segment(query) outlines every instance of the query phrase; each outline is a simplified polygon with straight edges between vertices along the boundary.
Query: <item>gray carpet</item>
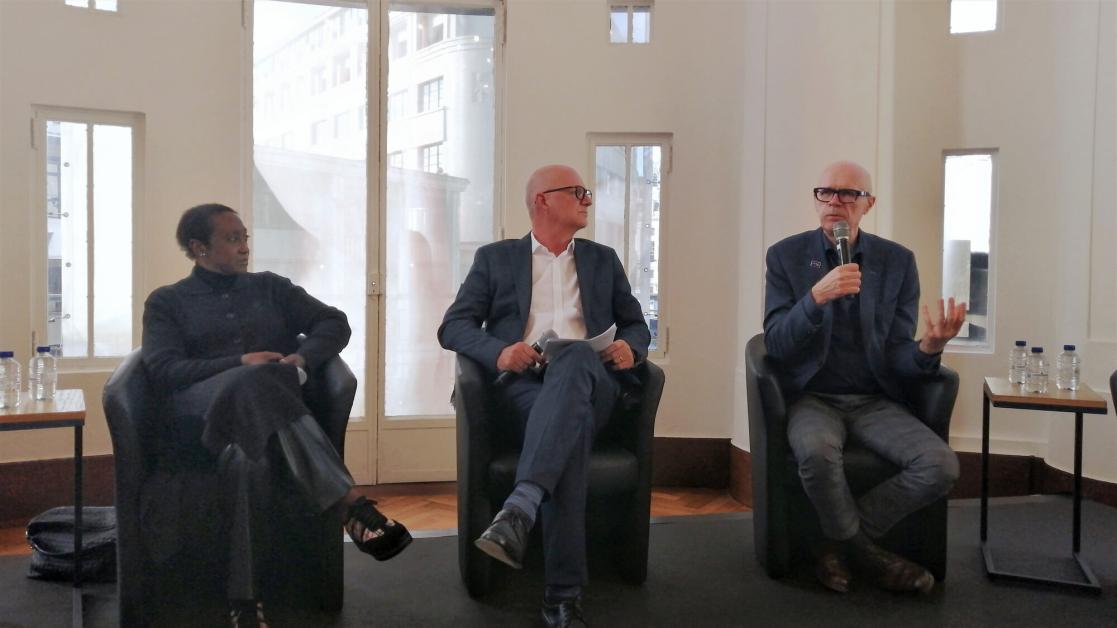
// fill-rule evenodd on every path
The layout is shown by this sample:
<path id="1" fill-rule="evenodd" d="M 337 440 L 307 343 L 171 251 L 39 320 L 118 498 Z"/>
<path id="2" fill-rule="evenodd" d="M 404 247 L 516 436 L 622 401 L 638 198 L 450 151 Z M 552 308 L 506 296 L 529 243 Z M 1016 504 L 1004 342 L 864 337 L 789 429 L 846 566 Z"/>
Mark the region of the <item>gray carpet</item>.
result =
<path id="1" fill-rule="evenodd" d="M 886 593 L 856 581 L 853 592 L 842 597 L 819 588 L 808 573 L 778 581 L 769 580 L 757 564 L 752 551 L 750 514 L 668 518 L 652 525 L 649 579 L 641 588 L 623 584 L 606 563 L 591 563 L 594 575 L 584 603 L 588 619 L 593 626 L 1003 626 L 1117 626 L 1117 509 L 1088 502 L 1084 504 L 1083 553 L 1104 588 L 1100 596 L 1048 587 L 988 581 L 978 549 L 978 509 L 976 499 L 951 502 L 949 577 L 929 596 L 920 598 Z M 346 544 L 346 605 L 338 616 L 323 616 L 276 606 L 272 626 L 536 626 L 543 579 L 537 556 L 523 573 L 497 568 L 496 591 L 479 601 L 469 598 L 459 580 L 455 536 L 418 539 L 404 554 L 386 564 L 373 561 Z M 1023 557 L 1013 565 L 1057 574 L 1070 566 L 1070 499 L 1063 497 L 996 499 L 990 517 L 990 539 L 1007 566 L 1013 554 Z M 70 601 L 68 586 L 25 579 L 26 558 L 0 558 L 0 628 L 69 625 Z M 116 625 L 112 585 L 96 585 L 86 593 L 86 626 Z M 200 626 L 221 625 L 221 609 L 187 609 L 169 607 L 167 625 Z"/>

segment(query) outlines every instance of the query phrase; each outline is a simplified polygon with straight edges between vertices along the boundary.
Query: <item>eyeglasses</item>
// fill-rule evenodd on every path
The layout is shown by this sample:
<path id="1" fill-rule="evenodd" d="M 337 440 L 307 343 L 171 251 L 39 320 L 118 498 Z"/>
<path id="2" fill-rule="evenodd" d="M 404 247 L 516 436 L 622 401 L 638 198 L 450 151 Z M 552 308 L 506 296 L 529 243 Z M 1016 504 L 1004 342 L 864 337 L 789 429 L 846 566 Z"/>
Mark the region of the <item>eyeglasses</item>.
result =
<path id="1" fill-rule="evenodd" d="M 868 192 L 862 190 L 852 189 L 838 189 L 823 187 L 817 187 L 813 189 L 814 197 L 820 202 L 830 202 L 836 194 L 840 202 L 846 204 L 855 202 L 859 198 L 871 196 Z"/>
<path id="2" fill-rule="evenodd" d="M 592 200 L 593 192 L 581 185 L 577 185 L 575 186 L 566 186 L 552 189 L 541 192 L 543 194 L 561 191 L 571 191 L 577 200 L 581 201 L 588 197 Z"/>

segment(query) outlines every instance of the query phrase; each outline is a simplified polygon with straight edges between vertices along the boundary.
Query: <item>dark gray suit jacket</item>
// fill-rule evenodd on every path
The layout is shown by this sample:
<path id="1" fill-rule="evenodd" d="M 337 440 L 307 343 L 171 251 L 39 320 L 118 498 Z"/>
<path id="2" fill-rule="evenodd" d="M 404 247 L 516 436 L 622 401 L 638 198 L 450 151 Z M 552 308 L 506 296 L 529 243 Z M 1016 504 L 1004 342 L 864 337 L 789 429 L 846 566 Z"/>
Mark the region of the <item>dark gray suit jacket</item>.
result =
<path id="1" fill-rule="evenodd" d="M 858 236 L 858 247 L 863 260 L 860 298 L 860 321 L 866 359 L 874 376 L 889 397 L 904 402 L 901 380 L 936 373 L 940 357 L 923 354 L 913 338 L 918 317 L 919 281 L 913 252 L 895 242 L 861 231 Z M 829 270 L 826 258 L 826 240 L 820 228 L 789 237 L 771 246 L 766 256 L 765 344 L 769 354 L 779 360 L 797 392 L 801 391 L 827 360 L 833 320 L 833 307 L 815 305 L 810 290 Z"/>
<path id="2" fill-rule="evenodd" d="M 530 308 L 532 276 L 531 238 L 529 234 L 518 240 L 505 240 L 485 245 L 477 251 L 473 264 L 454 301 L 448 309 L 438 330 L 439 343 L 446 349 L 467 355 L 495 373 L 497 359 L 503 348 L 522 340 Z M 594 337 L 616 323 L 616 339 L 625 340 L 635 353 L 637 362 L 646 357 L 650 339 L 650 331 L 644 319 L 640 303 L 632 294 L 630 285 L 620 261 L 613 249 L 588 240 L 576 238 L 574 248 L 575 264 L 588 337 Z"/>

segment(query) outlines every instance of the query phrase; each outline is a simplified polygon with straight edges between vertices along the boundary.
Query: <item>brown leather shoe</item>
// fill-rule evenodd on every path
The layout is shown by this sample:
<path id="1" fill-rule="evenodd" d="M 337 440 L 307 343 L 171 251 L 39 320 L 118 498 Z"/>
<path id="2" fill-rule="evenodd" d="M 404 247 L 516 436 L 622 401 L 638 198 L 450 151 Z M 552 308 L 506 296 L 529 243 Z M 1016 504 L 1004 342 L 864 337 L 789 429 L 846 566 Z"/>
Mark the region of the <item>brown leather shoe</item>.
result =
<path id="1" fill-rule="evenodd" d="M 930 593 L 933 588 L 935 580 L 932 574 L 925 568 L 878 546 L 861 532 L 850 543 L 850 557 L 855 567 L 878 586 L 886 590 L 902 592 L 916 592 L 924 594 Z"/>
<path id="2" fill-rule="evenodd" d="M 852 576 L 843 554 L 835 547 L 828 547 L 822 551 L 816 564 L 815 574 L 820 583 L 826 588 L 839 593 L 848 593 Z"/>

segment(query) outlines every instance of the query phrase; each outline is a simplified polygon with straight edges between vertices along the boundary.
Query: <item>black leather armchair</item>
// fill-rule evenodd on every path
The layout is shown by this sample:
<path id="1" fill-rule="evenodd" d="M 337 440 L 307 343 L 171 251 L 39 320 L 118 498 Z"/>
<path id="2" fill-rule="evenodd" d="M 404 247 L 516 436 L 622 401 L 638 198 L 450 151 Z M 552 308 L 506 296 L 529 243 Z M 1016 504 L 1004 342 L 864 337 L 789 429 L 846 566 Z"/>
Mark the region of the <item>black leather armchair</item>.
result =
<path id="1" fill-rule="evenodd" d="M 115 502 L 118 526 L 118 599 L 120 626 L 146 626 L 154 620 L 154 612 L 160 605 L 161 579 L 168 575 L 167 570 L 155 567 L 145 551 L 140 522 L 140 506 L 143 487 L 154 471 L 155 434 L 150 431 L 154 422 L 150 418 L 155 409 L 158 396 L 148 379 L 138 348 L 128 355 L 111 376 L 104 389 L 103 403 L 113 445 L 115 476 Z M 284 519 L 286 547 L 275 548 L 276 554 L 296 562 L 276 571 L 301 581 L 296 586 L 301 590 L 310 591 L 320 607 L 328 611 L 338 611 L 343 603 L 341 514 L 329 511 L 314 517 L 297 517 Z M 341 357 L 336 357 L 321 368 L 305 389 L 307 403 L 335 448 L 344 455 L 345 430 L 356 389 L 356 379 Z"/>
<path id="2" fill-rule="evenodd" d="M 1117 369 L 1111 375 L 1110 379 L 1110 383 L 1111 395 L 1117 405 Z M 1114 409 L 1117 410 L 1117 408 Z"/>
<path id="3" fill-rule="evenodd" d="M 664 372 L 653 363 L 646 361 L 635 369 L 641 384 L 638 401 L 632 404 L 619 402 L 608 424 L 597 437 L 589 465 L 588 480 L 587 529 L 593 538 L 608 538 L 622 578 L 638 585 L 646 580 L 651 496 L 652 447 L 655 418 L 664 385 Z M 491 377 L 481 365 L 466 356 L 458 355 L 454 398 L 457 420 L 458 508 L 458 545 L 461 576 L 471 596 L 481 596 L 489 590 L 492 559 L 477 549 L 473 542 L 489 524 L 512 489 L 519 456 L 519 443 L 498 428 L 503 422 L 499 417 L 510 411 L 494 393 Z"/>
<path id="4" fill-rule="evenodd" d="M 801 486 L 796 463 L 787 439 L 787 401 L 781 384 L 778 364 L 767 355 L 763 334 L 757 334 L 746 345 L 746 377 L 752 468 L 754 543 L 757 558 L 770 577 L 777 578 L 789 573 L 793 563 L 808 557 L 812 543 L 822 537 L 817 517 Z M 910 515 L 894 527 L 882 541 L 882 545 L 923 565 L 941 582 L 945 577 L 947 537 L 947 502 L 944 498 Z M 938 374 L 910 386 L 906 392 L 914 413 L 944 440 L 948 440 L 950 420 L 959 385 L 958 374 L 943 364 Z M 899 471 L 895 466 L 854 443 L 850 443 L 844 453 L 845 473 L 856 497 Z"/>

